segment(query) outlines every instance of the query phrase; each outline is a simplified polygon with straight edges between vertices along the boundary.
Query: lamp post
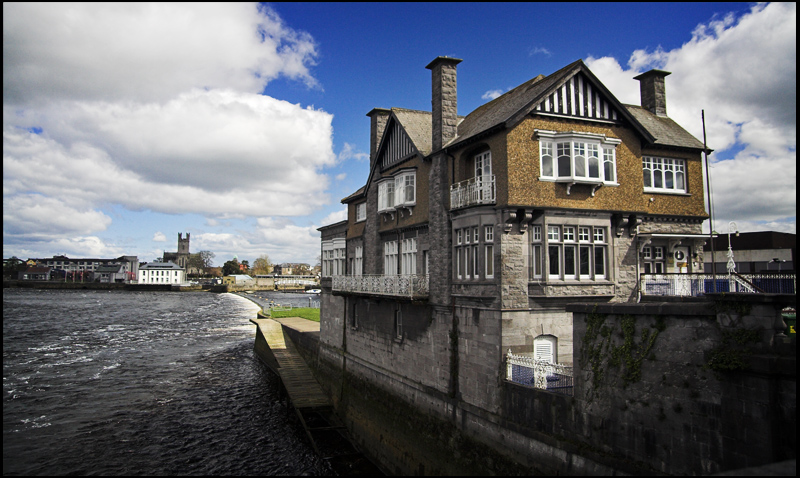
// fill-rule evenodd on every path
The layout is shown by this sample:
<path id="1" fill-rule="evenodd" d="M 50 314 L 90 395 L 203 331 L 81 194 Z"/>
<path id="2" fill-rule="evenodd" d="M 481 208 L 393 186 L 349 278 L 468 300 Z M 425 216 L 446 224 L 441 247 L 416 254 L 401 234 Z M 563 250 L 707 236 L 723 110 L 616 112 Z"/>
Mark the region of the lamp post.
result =
<path id="1" fill-rule="evenodd" d="M 740 236 L 735 222 L 731 221 L 728 226 L 728 250 L 727 255 L 728 259 L 727 266 L 728 274 L 731 275 L 735 272 L 736 265 L 734 259 L 734 255 L 731 244 L 731 233 L 735 232 L 736 236 Z"/>

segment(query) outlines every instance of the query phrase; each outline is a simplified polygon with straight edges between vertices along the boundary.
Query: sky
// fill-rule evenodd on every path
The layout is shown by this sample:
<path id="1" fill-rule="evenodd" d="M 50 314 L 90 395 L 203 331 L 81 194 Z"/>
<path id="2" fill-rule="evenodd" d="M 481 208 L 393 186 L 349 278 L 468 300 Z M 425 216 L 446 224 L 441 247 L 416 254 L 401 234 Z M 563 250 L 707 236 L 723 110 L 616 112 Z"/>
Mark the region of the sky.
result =
<path id="1" fill-rule="evenodd" d="M 640 105 L 637 75 L 654 68 L 672 72 L 666 79 L 667 114 L 702 142 L 701 110 L 705 115 L 715 230 L 726 234 L 733 225 L 741 232 L 769 230 L 796 233 L 796 4 L 792 3 L 567 3 L 404 3 L 147 4 L 3 3 L 3 256 L 27 259 L 63 254 L 73 258 L 108 258 L 131 254 L 149 262 L 177 249 L 177 233 L 191 233 L 191 252 L 212 251 L 216 267 L 235 257 L 251 262 L 265 253 L 274 262 L 318 263 L 321 227 L 346 218 L 341 200 L 365 184 L 368 171 L 370 109 L 397 107 L 430 111 L 431 77 L 425 66 L 439 55 L 463 59 L 458 66 L 458 114 L 463 115 L 538 74 L 548 75 L 580 58 L 622 103 Z"/>

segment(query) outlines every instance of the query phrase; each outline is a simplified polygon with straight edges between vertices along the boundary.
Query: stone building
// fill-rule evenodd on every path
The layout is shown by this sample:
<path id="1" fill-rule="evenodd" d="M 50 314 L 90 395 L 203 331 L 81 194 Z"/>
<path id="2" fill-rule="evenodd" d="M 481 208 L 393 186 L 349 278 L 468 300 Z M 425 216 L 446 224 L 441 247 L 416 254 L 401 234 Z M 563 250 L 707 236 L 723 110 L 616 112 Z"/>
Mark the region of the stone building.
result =
<path id="1" fill-rule="evenodd" d="M 186 270 L 187 273 L 196 273 L 197 271 L 193 269 L 189 271 L 190 245 L 190 233 L 187 232 L 185 239 L 182 233 L 178 233 L 178 248 L 177 252 L 164 252 L 163 257 L 163 262 L 171 262 Z"/>
<path id="2" fill-rule="evenodd" d="M 621 303 L 638 301 L 640 273 L 702 273 L 704 237 L 700 227 L 706 217 L 702 168 L 703 144 L 666 115 L 665 71 L 652 70 L 639 76 L 642 105 L 622 105 L 580 59 L 547 76 L 539 75 L 462 117 L 457 114 L 456 67 L 462 60 L 439 56 L 426 67 L 432 71 L 432 112 L 380 107 L 370 111 L 370 170 L 364 186 L 341 201 L 348 206 L 348 221 L 321 227 L 322 253 L 320 360 L 332 369 L 367 381 L 414 403 L 454 400 L 461 406 L 496 413 L 501 405 L 499 382 L 505 378 L 504 354 L 509 351 L 569 365 L 573 362 L 572 313 L 565 310 L 569 303 Z"/>

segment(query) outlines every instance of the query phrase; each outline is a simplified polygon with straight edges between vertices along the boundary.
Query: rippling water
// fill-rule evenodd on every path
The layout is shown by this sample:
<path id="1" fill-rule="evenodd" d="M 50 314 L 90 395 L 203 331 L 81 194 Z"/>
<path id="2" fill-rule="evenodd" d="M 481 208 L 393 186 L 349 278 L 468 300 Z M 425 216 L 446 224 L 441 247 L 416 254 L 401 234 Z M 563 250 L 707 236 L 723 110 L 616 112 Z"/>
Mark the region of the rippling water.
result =
<path id="1" fill-rule="evenodd" d="M 3 474 L 198 475 L 324 475 L 333 473 L 328 465 L 314 455 L 301 427 L 281 395 L 280 379 L 253 357 L 254 325 L 249 322 L 258 308 L 249 301 L 231 294 L 192 292 L 54 291 L 23 289 L 3 289 Z M 309 299 L 298 294 L 299 305 Z"/>

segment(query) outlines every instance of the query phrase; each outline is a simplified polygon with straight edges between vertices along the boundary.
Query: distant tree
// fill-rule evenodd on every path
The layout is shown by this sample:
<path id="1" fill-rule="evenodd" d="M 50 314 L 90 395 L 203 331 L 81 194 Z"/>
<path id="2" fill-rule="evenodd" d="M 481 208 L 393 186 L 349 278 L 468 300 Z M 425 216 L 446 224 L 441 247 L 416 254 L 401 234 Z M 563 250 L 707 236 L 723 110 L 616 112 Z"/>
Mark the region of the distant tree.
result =
<path id="1" fill-rule="evenodd" d="M 311 273 L 311 269 L 309 265 L 310 264 L 303 263 L 299 263 L 301 264 L 295 264 L 293 267 L 292 273 L 295 275 L 310 275 Z"/>
<path id="2" fill-rule="evenodd" d="M 241 271 L 239 261 L 235 258 L 224 263 L 222 269 L 223 275 L 228 276 L 228 275 L 237 274 Z"/>
<path id="3" fill-rule="evenodd" d="M 271 274 L 273 270 L 273 266 L 267 254 L 263 254 L 254 261 L 252 268 L 252 272 L 257 275 L 262 275 Z"/>
<path id="4" fill-rule="evenodd" d="M 10 278 L 17 279 L 17 272 L 24 271 L 27 267 L 26 263 L 15 256 L 13 256 L 5 261 L 3 265 L 3 274 L 4 278 Z"/>
<path id="5" fill-rule="evenodd" d="M 188 267 L 196 269 L 200 271 L 204 274 L 207 273 L 207 270 L 212 267 L 213 263 L 212 259 L 216 256 L 212 251 L 201 251 L 194 254 L 190 254 L 188 262 Z"/>
<path id="6" fill-rule="evenodd" d="M 220 267 L 209 267 L 206 272 L 207 275 L 214 277 L 220 277 L 223 275 L 222 268 Z"/>

